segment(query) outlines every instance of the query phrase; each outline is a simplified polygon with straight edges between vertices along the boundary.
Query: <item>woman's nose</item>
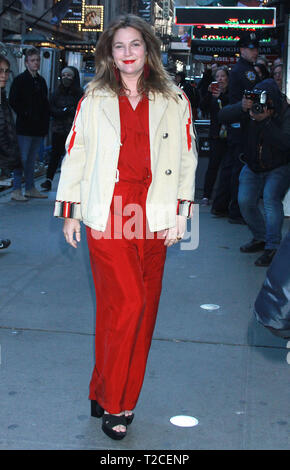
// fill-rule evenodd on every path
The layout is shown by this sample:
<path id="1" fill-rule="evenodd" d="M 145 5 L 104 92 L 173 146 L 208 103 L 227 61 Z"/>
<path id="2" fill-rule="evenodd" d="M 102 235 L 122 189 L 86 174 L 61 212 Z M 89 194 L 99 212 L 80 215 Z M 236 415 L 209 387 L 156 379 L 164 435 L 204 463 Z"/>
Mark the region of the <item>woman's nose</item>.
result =
<path id="1" fill-rule="evenodd" d="M 132 46 L 128 45 L 124 47 L 126 48 L 125 49 L 124 51 L 126 56 L 130 56 L 131 54 L 131 47 Z"/>

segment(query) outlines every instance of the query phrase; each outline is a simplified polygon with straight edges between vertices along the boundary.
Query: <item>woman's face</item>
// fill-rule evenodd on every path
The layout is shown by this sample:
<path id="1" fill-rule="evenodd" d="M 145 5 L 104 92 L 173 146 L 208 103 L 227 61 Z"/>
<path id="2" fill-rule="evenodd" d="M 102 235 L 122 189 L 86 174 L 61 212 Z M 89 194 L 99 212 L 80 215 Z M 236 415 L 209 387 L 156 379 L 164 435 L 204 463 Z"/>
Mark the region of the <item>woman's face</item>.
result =
<path id="1" fill-rule="evenodd" d="M 260 79 L 262 79 L 262 73 L 259 67 L 256 66 L 254 67 L 257 74 Z"/>
<path id="2" fill-rule="evenodd" d="M 141 74 L 142 74 L 146 58 L 146 46 L 141 33 L 132 27 L 120 28 L 115 34 L 112 43 L 112 55 L 115 63 L 120 72 L 121 75 L 124 79 L 129 78 L 134 78 L 138 79 Z"/>
<path id="3" fill-rule="evenodd" d="M 10 68 L 8 64 L 7 63 L 3 61 L 4 62 L 0 62 L 0 88 L 4 88 L 5 87 L 9 77 L 10 72 Z"/>
<path id="4" fill-rule="evenodd" d="M 215 80 L 219 83 L 219 87 L 223 90 L 228 86 L 228 77 L 225 71 L 221 70 L 220 70 L 216 72 Z"/>
<path id="5" fill-rule="evenodd" d="M 282 89 L 282 67 L 278 66 L 280 67 L 276 67 L 273 74 L 273 77 L 277 84 L 280 90 Z"/>

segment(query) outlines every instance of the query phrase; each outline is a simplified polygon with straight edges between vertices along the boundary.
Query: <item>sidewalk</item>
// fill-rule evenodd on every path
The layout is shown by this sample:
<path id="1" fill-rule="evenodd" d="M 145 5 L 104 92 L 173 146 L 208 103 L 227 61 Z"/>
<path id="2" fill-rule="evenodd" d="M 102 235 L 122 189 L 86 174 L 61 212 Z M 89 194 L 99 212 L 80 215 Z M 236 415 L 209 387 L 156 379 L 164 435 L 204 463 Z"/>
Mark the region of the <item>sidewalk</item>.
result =
<path id="1" fill-rule="evenodd" d="M 113 441 L 102 433 L 100 420 L 90 417 L 88 386 L 93 366 L 95 301 L 84 229 L 82 228 L 83 243 L 76 251 L 64 243 L 61 221 L 52 217 L 55 192 L 50 192 L 48 200 L 32 200 L 24 204 L 12 202 L 9 194 L 0 194 L 1 237 L 12 239 L 11 247 L 0 253 L 1 282 L 0 287 L 0 344 L 1 348 L 0 421 L 0 449 L 168 449 L 290 449 L 290 413 L 289 409 L 290 365 L 287 361 L 287 341 L 273 336 L 253 319 L 253 305 L 267 270 L 253 266 L 257 255 L 247 255 L 239 253 L 239 246 L 250 238 L 247 226 L 230 225 L 227 220 L 213 218 L 208 207 L 200 209 L 200 244 L 196 251 L 181 251 L 178 245 L 168 250 L 161 302 L 144 384 L 133 423 L 123 441 Z M 198 419 L 198 425 L 190 428 L 175 427 L 169 420 L 174 415 L 189 415 Z M 210 303 L 220 305 L 216 311 L 205 311 L 199 306 Z M 289 218 L 284 225 L 284 233 L 289 227 Z"/>

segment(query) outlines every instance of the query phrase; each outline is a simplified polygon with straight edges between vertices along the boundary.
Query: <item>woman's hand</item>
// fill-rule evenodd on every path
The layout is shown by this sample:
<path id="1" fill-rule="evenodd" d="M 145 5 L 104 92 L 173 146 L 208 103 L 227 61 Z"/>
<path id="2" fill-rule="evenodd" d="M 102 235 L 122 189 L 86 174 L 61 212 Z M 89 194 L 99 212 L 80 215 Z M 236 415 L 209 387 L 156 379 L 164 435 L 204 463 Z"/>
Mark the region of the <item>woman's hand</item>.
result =
<path id="1" fill-rule="evenodd" d="M 214 89 L 212 92 L 212 96 L 216 98 L 216 99 L 219 98 L 220 94 L 221 96 L 221 91 L 218 87 L 218 89 Z"/>
<path id="2" fill-rule="evenodd" d="M 80 224 L 79 220 L 70 218 L 66 218 L 64 222 L 63 229 L 64 236 L 66 240 L 66 242 L 72 246 L 72 247 L 77 248 L 77 242 L 80 242 L 81 240 L 80 228 Z M 75 234 L 75 239 L 74 237 Z"/>
<path id="3" fill-rule="evenodd" d="M 186 222 L 187 218 L 185 216 L 177 215 L 176 218 L 176 226 L 168 229 L 164 231 L 165 239 L 164 245 L 168 247 L 169 247 L 177 243 L 183 238 L 186 228 Z"/>
<path id="4" fill-rule="evenodd" d="M 253 102 L 252 100 L 247 98 L 244 96 L 243 95 L 242 102 L 242 110 L 245 112 L 249 111 L 252 108 Z"/>

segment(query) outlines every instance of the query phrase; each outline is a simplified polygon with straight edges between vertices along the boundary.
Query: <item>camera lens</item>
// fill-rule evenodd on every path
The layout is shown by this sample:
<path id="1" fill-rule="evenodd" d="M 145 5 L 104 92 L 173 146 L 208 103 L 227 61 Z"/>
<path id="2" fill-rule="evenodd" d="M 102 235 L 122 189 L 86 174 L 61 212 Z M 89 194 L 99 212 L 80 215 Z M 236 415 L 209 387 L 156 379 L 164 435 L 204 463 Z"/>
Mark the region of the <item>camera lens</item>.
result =
<path id="1" fill-rule="evenodd" d="M 258 103 L 253 103 L 251 110 L 252 110 L 253 114 L 258 114 L 263 113 L 263 110 L 264 106 L 262 104 Z"/>

